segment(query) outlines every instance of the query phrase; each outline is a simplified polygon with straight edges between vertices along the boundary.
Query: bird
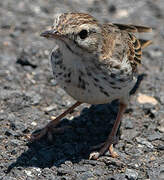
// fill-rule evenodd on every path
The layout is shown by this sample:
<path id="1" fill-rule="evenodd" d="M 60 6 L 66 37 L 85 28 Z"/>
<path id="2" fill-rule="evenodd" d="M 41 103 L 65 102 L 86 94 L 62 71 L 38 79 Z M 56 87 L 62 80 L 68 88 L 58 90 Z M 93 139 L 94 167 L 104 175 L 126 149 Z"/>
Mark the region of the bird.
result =
<path id="1" fill-rule="evenodd" d="M 106 152 L 109 151 L 112 157 L 118 157 L 118 154 L 114 150 L 113 145 L 116 141 L 117 137 L 116 136 L 123 114 L 128 106 L 129 98 L 129 93 L 136 83 L 137 79 L 139 65 L 141 64 L 142 50 L 151 44 L 152 40 L 137 39 L 135 33 L 151 32 L 152 28 L 145 26 L 128 24 L 110 23 L 102 23 L 92 16 L 86 13 L 70 12 L 55 15 L 53 27 L 41 33 L 41 36 L 54 41 L 57 46 L 51 51 L 50 59 L 52 67 L 53 75 L 59 85 L 72 97 L 77 101 L 69 108 L 55 119 L 51 121 L 42 129 L 38 132 L 32 133 L 30 137 L 31 141 L 38 140 L 47 134 L 49 140 L 54 139 L 52 135 L 56 127 L 62 119 L 64 117 L 74 109 L 83 103 L 94 104 L 103 104 L 110 103 L 114 100 L 119 100 L 119 108 L 117 116 L 112 129 L 108 136 L 107 140 L 100 146 L 100 150 L 91 153 L 88 159 L 94 159 L 96 160 Z"/>

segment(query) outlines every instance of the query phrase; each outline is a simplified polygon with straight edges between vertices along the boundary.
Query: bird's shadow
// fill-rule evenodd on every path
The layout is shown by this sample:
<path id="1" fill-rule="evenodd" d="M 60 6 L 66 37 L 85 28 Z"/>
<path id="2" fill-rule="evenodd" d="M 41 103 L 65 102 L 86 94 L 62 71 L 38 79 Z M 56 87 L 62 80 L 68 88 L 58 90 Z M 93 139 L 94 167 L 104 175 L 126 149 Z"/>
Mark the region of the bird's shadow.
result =
<path id="1" fill-rule="evenodd" d="M 84 108 L 79 116 L 75 117 L 71 120 L 63 119 L 59 126 L 71 126 L 71 128 L 66 129 L 63 134 L 56 134 L 54 137 L 54 143 L 49 144 L 45 137 L 38 141 L 31 143 L 27 143 L 28 149 L 27 151 L 22 153 L 17 159 L 17 160 L 8 167 L 7 172 L 9 172 L 15 167 L 37 167 L 44 168 L 54 166 L 54 165 L 58 167 L 66 161 L 70 161 L 74 163 L 77 163 L 83 159 L 89 159 L 89 154 L 93 151 L 92 148 L 94 146 L 100 144 L 105 141 L 113 126 L 114 121 L 115 121 L 118 110 L 118 101 L 115 101 L 110 104 L 98 105 L 93 105 L 89 108 Z M 144 76 L 142 75 L 138 77 L 138 81 L 131 94 L 133 94 L 139 86 Z"/>

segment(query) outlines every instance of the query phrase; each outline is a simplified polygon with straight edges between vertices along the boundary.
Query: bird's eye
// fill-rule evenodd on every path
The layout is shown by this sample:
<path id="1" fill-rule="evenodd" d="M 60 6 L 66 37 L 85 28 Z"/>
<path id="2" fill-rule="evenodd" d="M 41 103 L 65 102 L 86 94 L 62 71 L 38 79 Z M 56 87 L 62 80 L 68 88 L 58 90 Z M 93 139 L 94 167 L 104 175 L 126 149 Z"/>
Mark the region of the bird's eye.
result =
<path id="1" fill-rule="evenodd" d="M 85 39 L 88 35 L 88 31 L 86 30 L 81 30 L 79 34 L 79 35 L 81 39 Z"/>

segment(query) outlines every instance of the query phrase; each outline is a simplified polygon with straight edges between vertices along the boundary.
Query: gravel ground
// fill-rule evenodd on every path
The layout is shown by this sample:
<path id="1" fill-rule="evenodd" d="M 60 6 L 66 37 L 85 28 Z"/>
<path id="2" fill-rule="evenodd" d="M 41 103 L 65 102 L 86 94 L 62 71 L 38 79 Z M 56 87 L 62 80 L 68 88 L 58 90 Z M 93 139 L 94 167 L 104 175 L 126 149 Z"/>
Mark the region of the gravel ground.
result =
<path id="1" fill-rule="evenodd" d="M 0 179 L 7 180 L 41 179 L 68 180 L 128 180 L 164 180 L 164 63 L 163 59 L 164 45 L 164 0 L 101 0 L 72 0 L 68 1 L 54 0 L 13 0 L 0 1 L 0 108 Z M 72 127 L 68 129 L 62 134 L 57 134 L 54 136 L 55 140 L 51 144 L 44 139 L 34 143 L 28 143 L 26 135 L 45 125 L 53 118 L 72 105 L 75 101 L 70 97 L 58 86 L 53 78 L 48 59 L 50 50 L 54 47 L 54 43 L 40 37 L 39 34 L 48 26 L 52 24 L 54 14 L 60 12 L 67 12 L 74 11 L 88 12 L 102 21 L 122 22 L 127 23 L 141 24 L 150 26 L 154 29 L 152 33 L 144 35 L 148 38 L 153 39 L 154 44 L 144 51 L 143 64 L 139 71 L 140 74 L 137 86 L 137 92 L 131 96 L 131 100 L 122 122 L 120 130 L 120 142 L 114 146 L 120 155 L 118 159 L 111 158 L 108 153 L 97 160 L 88 160 L 89 155 L 92 146 L 101 143 L 106 139 L 116 117 L 118 106 L 117 101 L 111 104 L 103 105 L 90 106 L 86 104 L 82 105 L 64 119 L 60 126 L 68 125 Z"/>

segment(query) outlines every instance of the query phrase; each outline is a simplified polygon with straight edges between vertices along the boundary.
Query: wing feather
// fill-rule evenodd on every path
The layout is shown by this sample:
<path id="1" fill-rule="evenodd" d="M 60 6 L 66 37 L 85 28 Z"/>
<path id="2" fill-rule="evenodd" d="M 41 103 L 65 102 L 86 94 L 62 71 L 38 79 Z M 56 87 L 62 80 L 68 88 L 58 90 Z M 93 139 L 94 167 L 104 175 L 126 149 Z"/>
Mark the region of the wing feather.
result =
<path id="1" fill-rule="evenodd" d="M 127 30 L 125 31 L 136 33 L 136 32 L 140 33 L 145 32 L 151 32 L 152 30 L 152 28 L 145 26 L 134 25 L 128 24 L 122 24 L 114 23 L 113 25 L 117 26 L 120 30 Z"/>
<path id="2" fill-rule="evenodd" d="M 104 35 L 106 37 L 104 41 L 104 46 L 103 50 L 105 59 L 113 56 L 116 59 L 122 60 L 122 54 L 127 53 L 128 59 L 131 65 L 133 72 L 136 72 L 137 70 L 137 65 L 140 64 L 141 64 L 142 53 L 142 49 L 143 49 L 148 46 L 152 43 L 152 41 L 140 39 L 136 38 L 137 37 L 133 34 L 135 33 L 150 32 L 152 31 L 152 28 L 145 26 L 134 25 L 124 24 L 108 23 L 104 25 L 105 32 Z"/>

